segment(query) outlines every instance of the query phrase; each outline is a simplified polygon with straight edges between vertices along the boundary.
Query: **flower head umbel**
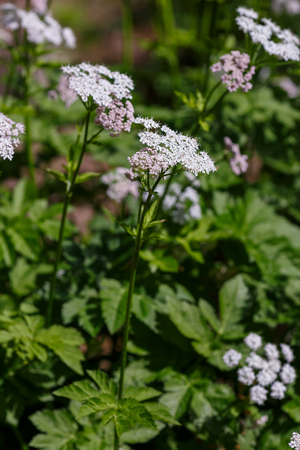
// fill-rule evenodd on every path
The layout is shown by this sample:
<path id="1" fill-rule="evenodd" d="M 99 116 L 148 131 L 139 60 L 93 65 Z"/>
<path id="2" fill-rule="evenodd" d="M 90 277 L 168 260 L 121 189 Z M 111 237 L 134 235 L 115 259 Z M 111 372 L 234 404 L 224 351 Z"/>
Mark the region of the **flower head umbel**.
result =
<path id="1" fill-rule="evenodd" d="M 248 156 L 246 155 L 242 155 L 238 144 L 234 144 L 229 137 L 224 137 L 224 141 L 226 149 L 226 150 L 230 151 L 233 155 L 233 156 L 230 160 L 230 165 L 233 172 L 237 175 L 239 175 L 246 172 L 248 168 Z M 247 343 L 246 344 L 251 348 Z"/>
<path id="2" fill-rule="evenodd" d="M 25 129 L 24 125 L 20 123 L 16 123 L 10 119 L 2 113 L 0 113 L 0 155 L 3 159 L 7 159 L 12 160 L 14 154 L 14 150 L 20 143 L 19 137 L 21 134 L 25 134 Z"/>
<path id="3" fill-rule="evenodd" d="M 263 18 L 260 23 L 257 22 L 258 14 L 254 11 L 241 7 L 237 9 L 238 15 L 236 22 L 240 30 L 249 34 L 254 43 L 260 43 L 266 52 L 271 55 L 274 55 L 286 61 L 292 60 L 293 61 L 300 61 L 300 49 L 299 47 L 300 43 L 299 38 L 287 29 L 282 29 L 276 24 L 269 19 Z"/>
<path id="4" fill-rule="evenodd" d="M 292 435 L 289 445 L 292 448 L 296 450 L 300 450 L 300 434 L 296 432 L 293 432 Z"/>
<path id="5" fill-rule="evenodd" d="M 90 96 L 91 96 L 96 105 L 101 106 L 109 107 L 114 99 L 122 100 L 123 99 L 132 99 L 131 91 L 135 88 L 130 77 L 117 71 L 113 72 L 103 65 L 92 65 L 88 63 L 82 63 L 75 66 L 63 66 L 61 69 L 64 74 L 68 77 L 69 87 L 74 90 L 83 102 L 87 102 Z"/>
<path id="6" fill-rule="evenodd" d="M 131 182 L 124 176 L 128 169 L 122 167 L 118 167 L 113 171 L 108 173 L 102 176 L 102 182 L 108 186 L 107 192 L 106 192 L 109 197 L 117 202 L 121 202 L 130 194 L 135 198 L 139 198 L 139 184 L 137 181 Z"/>
<path id="7" fill-rule="evenodd" d="M 135 119 L 135 123 L 143 125 L 143 130 L 138 133 L 139 138 L 141 143 L 147 146 L 135 154 L 132 158 L 128 158 L 131 166 L 128 176 L 132 179 L 140 177 L 149 170 L 149 174 L 154 178 L 171 168 L 181 164 L 182 169 L 194 174 L 215 172 L 216 168 L 212 160 L 206 152 L 200 151 L 198 141 L 194 138 L 182 134 L 172 130 L 165 125 L 161 125 L 152 119 L 139 117 Z"/>
<path id="8" fill-rule="evenodd" d="M 265 358 L 252 351 L 246 359 L 246 364 L 237 370 L 238 377 L 238 381 L 243 384 L 251 387 L 249 392 L 251 401 L 260 405 L 264 404 L 267 398 L 268 390 L 271 397 L 280 400 L 285 397 L 286 385 L 294 382 L 296 378 L 296 374 L 295 370 L 291 365 L 287 363 L 282 366 L 280 359 L 280 352 L 275 344 L 268 343 L 264 346 Z M 245 344 L 252 350 L 258 350 L 262 345 L 262 340 L 260 336 L 254 333 L 250 333 L 244 340 Z M 233 368 L 239 364 L 239 359 L 235 357 L 236 354 L 241 355 L 232 348 L 224 354 L 223 359 L 226 365 Z M 292 361 L 294 357 L 292 349 L 287 344 L 280 344 L 282 353 L 286 361 Z"/>
<path id="9" fill-rule="evenodd" d="M 36 1 L 35 4 L 39 10 L 35 6 L 35 10 L 28 11 L 21 9 L 10 3 L 5 4 L 0 7 L 2 14 L 1 20 L 4 28 L 12 31 L 21 30 L 26 31 L 27 40 L 34 44 L 44 44 L 49 43 L 58 46 L 62 45 L 63 43 L 69 48 L 75 48 L 76 44 L 76 39 L 73 31 L 69 28 L 63 28 L 52 16 L 50 12 L 48 12 L 43 16 L 39 15 L 41 14 L 42 3 Z"/>
<path id="10" fill-rule="evenodd" d="M 227 85 L 227 89 L 231 92 L 233 92 L 240 88 L 245 92 L 247 92 L 253 87 L 250 81 L 255 72 L 255 66 L 251 66 L 249 70 L 250 58 L 248 54 L 244 53 L 242 54 L 238 51 L 232 51 L 232 53 L 221 56 L 220 61 L 210 67 L 213 72 L 219 72 L 221 71 L 226 72 L 221 76 L 221 80 L 223 84 Z"/>

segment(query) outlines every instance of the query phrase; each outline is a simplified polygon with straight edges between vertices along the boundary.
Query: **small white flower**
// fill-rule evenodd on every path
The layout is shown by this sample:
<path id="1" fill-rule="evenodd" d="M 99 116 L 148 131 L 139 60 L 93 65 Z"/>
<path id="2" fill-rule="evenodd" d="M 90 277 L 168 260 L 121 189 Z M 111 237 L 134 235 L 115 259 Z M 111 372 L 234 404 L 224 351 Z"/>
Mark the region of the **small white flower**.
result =
<path id="1" fill-rule="evenodd" d="M 262 338 L 258 335 L 254 333 L 250 333 L 244 340 L 245 344 L 251 349 L 255 351 L 256 350 L 260 347 L 262 346 Z"/>
<path id="2" fill-rule="evenodd" d="M 21 134 L 25 134 L 25 129 L 24 125 L 20 123 L 16 123 L 2 113 L 0 113 L 0 155 L 3 159 L 7 159 L 12 160 L 14 153 L 14 149 L 17 148 L 20 143 L 19 137 Z"/>
<path id="3" fill-rule="evenodd" d="M 235 10 L 242 16 L 248 17 L 254 19 L 258 19 L 258 13 L 252 9 L 250 9 L 243 7 L 239 7 Z"/>
<path id="4" fill-rule="evenodd" d="M 300 450 L 300 434 L 296 432 L 293 432 L 292 435 L 289 445 L 292 448 L 296 450 Z"/>
<path id="5" fill-rule="evenodd" d="M 233 349 L 229 349 L 223 356 L 223 360 L 225 364 L 229 367 L 236 367 L 239 363 L 240 359 L 242 358 L 242 354 Z"/>
<path id="6" fill-rule="evenodd" d="M 274 359 L 269 361 L 268 362 L 268 368 L 273 371 L 277 373 L 279 372 L 281 368 L 281 364 L 280 360 Z"/>
<path id="7" fill-rule="evenodd" d="M 238 374 L 238 381 L 246 385 L 251 386 L 255 380 L 255 374 L 252 369 L 247 366 L 245 366 L 237 370 Z"/>
<path id="8" fill-rule="evenodd" d="M 130 194 L 135 198 L 139 198 L 139 183 L 136 181 L 132 182 L 125 177 L 126 169 L 122 167 L 118 167 L 113 171 L 108 173 L 102 176 L 102 182 L 108 186 L 107 193 L 108 197 L 109 197 L 117 202 L 121 202 Z"/>
<path id="9" fill-rule="evenodd" d="M 267 367 L 268 365 L 266 361 L 261 357 L 255 353 L 253 352 L 252 351 L 246 360 L 246 362 L 249 366 L 250 367 L 256 369 L 262 369 Z"/>
<path id="10" fill-rule="evenodd" d="M 264 348 L 266 355 L 269 360 L 274 359 L 278 359 L 279 357 L 279 352 L 275 344 L 267 343 Z"/>
<path id="11" fill-rule="evenodd" d="M 263 369 L 258 373 L 257 378 L 258 383 L 262 386 L 268 386 L 270 385 L 276 380 L 277 376 L 276 372 L 271 371 L 273 370 L 267 369 Z"/>
<path id="12" fill-rule="evenodd" d="M 280 381 L 276 381 L 272 384 L 271 389 L 270 396 L 275 399 L 283 399 L 285 396 L 286 386 L 282 383 Z"/>
<path id="13" fill-rule="evenodd" d="M 295 381 L 296 377 L 296 373 L 294 368 L 289 364 L 284 364 L 280 373 L 280 377 L 283 383 L 288 384 L 292 383 Z"/>
<path id="14" fill-rule="evenodd" d="M 290 346 L 289 346 L 285 344 L 281 344 L 280 343 L 281 351 L 285 359 L 288 363 L 292 362 L 294 359 L 294 354 Z"/>
<path id="15" fill-rule="evenodd" d="M 261 386 L 259 385 L 255 385 L 257 386 L 252 386 L 250 389 L 250 397 L 251 401 L 259 405 L 263 405 L 264 403 L 267 399 L 267 390 Z"/>

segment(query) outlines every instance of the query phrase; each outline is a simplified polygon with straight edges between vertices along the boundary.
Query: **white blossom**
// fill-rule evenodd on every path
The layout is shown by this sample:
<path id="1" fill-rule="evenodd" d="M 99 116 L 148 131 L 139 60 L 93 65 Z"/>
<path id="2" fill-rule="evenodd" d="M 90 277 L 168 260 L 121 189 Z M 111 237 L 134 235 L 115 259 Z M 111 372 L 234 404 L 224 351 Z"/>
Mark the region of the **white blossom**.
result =
<path id="1" fill-rule="evenodd" d="M 279 352 L 275 344 L 267 343 L 264 348 L 266 355 L 269 360 L 274 359 L 278 359 L 279 357 Z"/>
<path id="2" fill-rule="evenodd" d="M 292 448 L 296 450 L 300 450 L 300 434 L 296 432 L 293 432 L 292 435 L 289 445 Z"/>
<path id="3" fill-rule="evenodd" d="M 223 356 L 223 360 L 225 364 L 229 367 L 236 367 L 239 363 L 240 359 L 242 358 L 242 354 L 233 349 L 229 349 Z"/>
<path id="4" fill-rule="evenodd" d="M 24 125 L 20 123 L 16 123 L 2 113 L 0 113 L 0 155 L 3 159 L 7 159 L 12 160 L 14 154 L 14 150 L 20 143 L 19 137 L 21 134 L 25 134 L 25 129 Z"/>
<path id="5" fill-rule="evenodd" d="M 288 14 L 295 15 L 300 14 L 300 4 L 299 0 L 273 0 L 271 6 L 273 11 L 279 14 L 283 11 L 285 10 Z"/>
<path id="6" fill-rule="evenodd" d="M 294 368 L 289 364 L 284 364 L 280 373 L 280 377 L 283 382 L 283 383 L 288 384 L 292 383 L 295 381 L 296 377 L 296 373 Z"/>
<path id="7" fill-rule="evenodd" d="M 244 341 L 247 346 L 251 349 L 255 351 L 256 350 L 260 347 L 262 346 L 262 338 L 258 335 L 254 333 L 250 333 L 247 337 L 244 338 Z"/>
<path id="8" fill-rule="evenodd" d="M 291 348 L 291 347 L 286 344 L 280 344 L 281 350 L 282 353 L 285 359 L 288 363 L 292 362 L 294 359 L 294 354 Z"/>
<path id="9" fill-rule="evenodd" d="M 69 28 L 62 28 L 58 22 L 53 18 L 50 12 L 47 12 L 44 16 L 40 16 L 37 12 L 23 10 L 18 8 L 12 4 L 5 4 L 0 7 L 2 14 L 1 20 L 4 27 L 12 32 L 21 28 L 26 31 L 28 41 L 35 44 L 42 44 L 49 43 L 58 46 L 64 43 L 70 48 L 74 48 L 76 41 L 73 31 Z"/>
<path id="10" fill-rule="evenodd" d="M 283 383 L 279 381 L 276 381 L 272 384 L 271 389 L 270 396 L 275 399 L 283 399 L 285 396 L 286 387 Z"/>
<path id="11" fill-rule="evenodd" d="M 253 352 L 252 351 L 248 357 L 247 356 L 246 363 L 247 363 L 249 367 L 256 369 L 262 369 L 267 367 L 267 362 L 261 357 L 255 353 Z"/>
<path id="12" fill-rule="evenodd" d="M 268 386 L 272 384 L 276 379 L 277 377 L 277 373 L 269 369 L 263 369 L 258 373 L 257 378 L 258 383 L 262 386 Z"/>
<path id="13" fill-rule="evenodd" d="M 260 43 L 263 47 L 265 51 L 271 55 L 274 55 L 286 61 L 292 60 L 295 61 L 300 61 L 300 51 L 299 47 L 300 43 L 299 38 L 287 29 L 282 29 L 276 24 L 269 19 L 263 18 L 260 23 L 255 21 L 259 18 L 254 16 L 254 10 L 248 10 L 245 8 L 238 8 L 237 11 L 239 15 L 236 19 L 236 22 L 240 30 L 249 34 L 254 43 Z M 274 35 L 275 40 L 272 39 Z"/>
<path id="14" fill-rule="evenodd" d="M 280 360 L 274 359 L 273 360 L 269 360 L 267 364 L 268 369 L 272 370 L 272 371 L 277 373 L 280 372 L 281 367 L 281 363 Z"/>
<path id="15" fill-rule="evenodd" d="M 258 19 L 258 13 L 252 9 L 250 9 L 243 7 L 238 7 L 236 11 L 242 16 L 244 16 L 249 17 L 253 19 Z"/>
<path id="16" fill-rule="evenodd" d="M 247 366 L 245 366 L 237 370 L 238 374 L 238 381 L 246 385 L 251 386 L 255 380 L 255 374 L 252 369 Z"/>
<path id="17" fill-rule="evenodd" d="M 259 405 L 263 405 L 264 403 L 267 399 L 267 390 L 261 386 L 259 385 L 255 385 L 250 388 L 250 397 L 251 401 Z"/>
<path id="18" fill-rule="evenodd" d="M 161 125 L 151 119 L 137 118 L 135 123 L 141 124 L 146 127 L 138 133 L 139 138 L 141 143 L 146 145 L 147 147 L 156 151 L 158 155 L 162 155 L 164 164 L 169 168 L 175 167 L 179 164 L 186 170 L 196 175 L 200 173 L 209 173 L 217 170 L 212 160 L 207 153 L 199 150 L 199 145 L 197 139 L 193 138 L 172 130 L 165 125 Z"/>
<path id="19" fill-rule="evenodd" d="M 127 76 L 116 71 L 112 72 L 106 67 L 102 65 L 92 65 L 88 63 L 82 63 L 75 66 L 64 66 L 60 69 L 68 78 L 70 89 L 74 90 L 83 102 L 87 102 L 90 95 L 98 106 L 104 106 L 108 107 L 112 103 L 113 99 L 132 99 L 131 91 L 134 89 L 134 85 L 130 77 Z"/>

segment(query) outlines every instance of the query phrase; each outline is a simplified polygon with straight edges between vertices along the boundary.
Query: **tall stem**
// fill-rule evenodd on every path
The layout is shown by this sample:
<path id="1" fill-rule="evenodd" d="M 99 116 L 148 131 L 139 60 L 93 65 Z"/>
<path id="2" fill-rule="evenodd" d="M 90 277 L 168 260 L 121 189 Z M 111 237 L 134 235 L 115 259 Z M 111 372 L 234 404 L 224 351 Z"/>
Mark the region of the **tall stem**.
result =
<path id="1" fill-rule="evenodd" d="M 85 130 L 84 139 L 81 151 L 77 165 L 75 170 L 72 176 L 71 182 L 67 184 L 62 216 L 60 227 L 57 247 L 56 251 L 56 255 L 50 290 L 48 307 L 47 316 L 47 325 L 50 326 L 52 321 L 53 308 L 56 285 L 57 275 L 57 270 L 60 262 L 61 256 L 63 238 L 68 207 L 73 193 L 73 190 L 80 167 L 86 149 L 88 138 L 87 140 L 90 115 L 90 111 L 89 111 L 86 118 Z"/>
<path id="2" fill-rule="evenodd" d="M 124 330 L 123 337 L 123 346 L 121 359 L 121 363 L 119 384 L 118 395 L 118 399 L 121 399 L 123 394 L 124 378 L 127 356 L 127 347 L 130 325 L 130 319 L 132 299 L 135 285 L 136 274 L 139 257 L 139 254 L 142 242 L 142 236 L 144 220 L 147 211 L 154 191 L 156 187 L 161 179 L 161 175 L 156 181 L 153 186 L 150 190 L 147 197 L 146 201 L 138 222 L 138 232 L 136 240 L 135 245 L 131 268 L 130 280 L 127 299 L 126 314 Z M 114 450 L 118 450 L 119 446 L 119 439 L 116 432 L 115 433 Z M 142 202 L 142 195 L 140 200 Z"/>

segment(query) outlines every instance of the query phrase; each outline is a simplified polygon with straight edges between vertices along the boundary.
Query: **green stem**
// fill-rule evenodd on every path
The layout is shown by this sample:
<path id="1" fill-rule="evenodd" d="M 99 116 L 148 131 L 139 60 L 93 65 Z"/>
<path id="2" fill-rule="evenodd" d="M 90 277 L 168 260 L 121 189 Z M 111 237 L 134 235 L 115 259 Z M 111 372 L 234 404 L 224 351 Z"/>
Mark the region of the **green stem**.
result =
<path id="1" fill-rule="evenodd" d="M 126 67 L 133 67 L 133 25 L 132 12 L 130 2 L 130 0 L 122 0 L 122 7 L 123 15 L 122 13 L 123 31 L 123 62 Z"/>
<path id="2" fill-rule="evenodd" d="M 126 314 L 123 338 L 123 346 L 121 359 L 121 363 L 119 384 L 118 395 L 118 399 L 121 399 L 123 394 L 124 377 L 126 365 L 127 355 L 127 347 L 130 325 L 130 319 L 132 299 L 135 285 L 136 274 L 139 257 L 139 254 L 142 243 L 142 236 L 144 220 L 150 202 L 154 191 L 156 187 L 160 181 L 163 175 L 158 177 L 152 188 L 150 188 L 145 204 L 139 219 L 138 226 L 138 232 L 135 244 L 134 252 L 132 260 L 130 279 L 127 300 L 126 310 Z M 114 450 L 118 450 L 119 446 L 119 439 L 116 432 L 115 433 Z M 142 202 L 142 195 L 139 201 Z"/>
<path id="3" fill-rule="evenodd" d="M 204 107 L 202 112 L 201 115 L 202 116 L 204 115 L 208 102 L 215 90 L 219 87 L 222 82 L 221 79 L 211 90 L 208 95 L 205 101 Z"/>
<path id="4" fill-rule="evenodd" d="M 159 199 L 159 204 L 157 210 L 157 216 L 158 216 L 163 205 L 163 202 L 167 194 L 170 187 L 172 181 L 175 175 L 176 170 L 176 166 L 174 166 L 166 184 L 166 187 L 164 192 L 160 200 Z"/>
<path id="5" fill-rule="evenodd" d="M 80 167 L 86 148 L 88 140 L 87 141 L 89 123 L 90 115 L 90 110 L 86 117 L 85 133 L 82 147 L 78 162 L 75 170 L 73 173 L 71 181 L 67 184 L 62 216 L 60 227 L 54 267 L 50 289 L 47 316 L 47 323 L 48 327 L 51 325 L 52 319 L 54 300 L 56 286 L 57 276 L 57 272 L 61 257 L 63 237 L 68 208 L 73 192 L 73 190 Z"/>
<path id="6" fill-rule="evenodd" d="M 206 117 L 221 103 L 224 98 L 228 93 L 230 91 L 226 90 L 219 98 L 210 110 L 206 113 Z"/>

